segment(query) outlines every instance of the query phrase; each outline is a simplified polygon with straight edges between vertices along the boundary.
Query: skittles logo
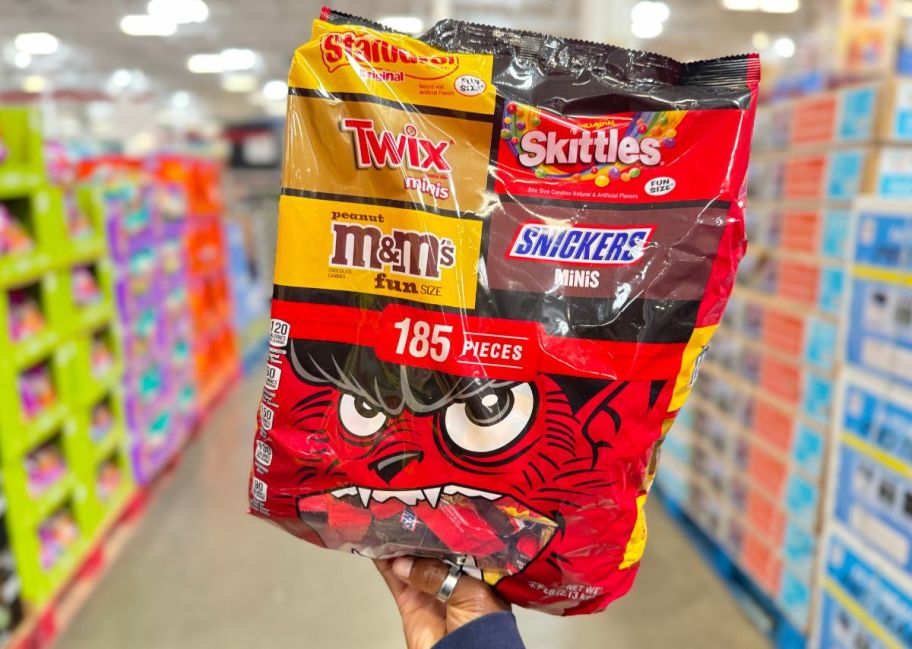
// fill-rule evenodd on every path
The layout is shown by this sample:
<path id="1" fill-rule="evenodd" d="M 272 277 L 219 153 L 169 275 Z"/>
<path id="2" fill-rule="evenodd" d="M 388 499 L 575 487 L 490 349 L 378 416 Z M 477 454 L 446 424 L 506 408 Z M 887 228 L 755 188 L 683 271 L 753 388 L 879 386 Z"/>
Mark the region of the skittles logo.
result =
<path id="1" fill-rule="evenodd" d="M 611 116 L 581 119 L 567 118 L 511 102 L 506 107 L 500 137 L 522 166 L 534 171 L 536 178 L 564 182 L 593 182 L 598 188 L 604 188 L 615 182 L 629 182 L 641 176 L 643 170 L 661 165 L 663 153 L 677 145 L 677 129 L 686 113 L 680 111 L 636 113 L 631 116 Z"/>

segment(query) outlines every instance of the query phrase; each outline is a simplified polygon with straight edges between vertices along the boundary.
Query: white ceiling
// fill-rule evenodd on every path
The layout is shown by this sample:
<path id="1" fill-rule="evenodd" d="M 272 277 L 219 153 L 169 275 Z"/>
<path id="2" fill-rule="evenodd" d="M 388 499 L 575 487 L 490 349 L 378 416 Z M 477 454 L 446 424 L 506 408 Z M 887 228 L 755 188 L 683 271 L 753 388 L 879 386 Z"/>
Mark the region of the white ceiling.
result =
<path id="1" fill-rule="evenodd" d="M 228 47 L 252 48 L 262 56 L 256 73 L 262 81 L 285 78 L 294 47 L 307 38 L 311 22 L 323 3 L 318 0 L 206 0 L 211 14 L 205 23 L 181 26 L 176 35 L 168 37 L 134 37 L 123 34 L 117 25 L 125 14 L 145 12 L 145 0 L 0 0 L 0 55 L 0 91 L 20 88 L 24 74 L 43 74 L 60 91 L 101 92 L 114 70 L 124 68 L 142 71 L 148 82 L 147 101 L 160 101 L 179 89 L 191 92 L 197 105 L 205 105 L 209 111 L 221 119 L 236 119 L 263 114 L 263 107 L 252 104 L 250 96 L 228 93 L 221 89 L 218 76 L 192 74 L 186 70 L 186 59 L 194 53 L 219 51 Z M 761 29 L 773 35 L 798 35 L 812 20 L 810 5 L 822 5 L 818 0 L 804 0 L 804 6 L 797 14 L 779 15 L 733 12 L 722 9 L 719 0 L 666 0 L 672 11 L 663 34 L 657 39 L 637 43 L 629 33 L 629 8 L 633 0 L 407 0 L 341 0 L 336 8 L 373 18 L 389 15 L 415 15 L 430 24 L 436 15 L 445 14 L 460 18 L 564 35 L 598 37 L 625 45 L 657 50 L 683 58 L 700 58 L 749 50 L 753 33 Z M 22 72 L 11 65 L 12 39 L 19 32 L 47 31 L 59 37 L 62 48 L 54 55 L 34 59 L 31 67 Z"/>

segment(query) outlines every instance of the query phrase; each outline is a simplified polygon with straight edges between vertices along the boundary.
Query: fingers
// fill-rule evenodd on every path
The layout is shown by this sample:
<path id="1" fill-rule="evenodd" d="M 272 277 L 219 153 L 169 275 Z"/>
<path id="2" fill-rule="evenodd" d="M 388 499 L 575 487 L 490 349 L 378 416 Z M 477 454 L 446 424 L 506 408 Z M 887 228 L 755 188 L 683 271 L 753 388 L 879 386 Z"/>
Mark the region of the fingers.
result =
<path id="1" fill-rule="evenodd" d="M 393 571 L 395 575 L 419 591 L 435 596 L 449 573 L 449 567 L 439 561 L 427 559 L 413 559 L 409 557 L 395 559 L 393 563 Z"/>
<path id="2" fill-rule="evenodd" d="M 400 579 L 394 572 L 393 560 L 386 559 L 384 560 L 374 560 L 374 563 L 389 589 L 398 602 L 400 596 L 406 588 L 405 580 Z"/>
<path id="3" fill-rule="evenodd" d="M 392 570 L 394 575 L 407 583 L 413 588 L 427 594 L 436 596 L 449 573 L 449 567 L 441 562 L 430 559 L 415 559 L 406 557 L 393 560 Z M 462 574 L 447 604 L 450 609 L 460 609 L 474 615 L 481 615 L 510 608 L 497 597 L 487 584 Z"/>

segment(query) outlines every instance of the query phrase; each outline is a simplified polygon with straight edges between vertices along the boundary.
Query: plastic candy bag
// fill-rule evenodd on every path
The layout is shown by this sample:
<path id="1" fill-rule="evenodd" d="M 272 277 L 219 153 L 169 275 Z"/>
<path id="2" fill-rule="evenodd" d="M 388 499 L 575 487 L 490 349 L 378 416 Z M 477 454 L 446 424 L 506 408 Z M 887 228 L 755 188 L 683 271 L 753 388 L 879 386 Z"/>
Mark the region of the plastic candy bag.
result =
<path id="1" fill-rule="evenodd" d="M 360 19 L 325 10 L 292 61 L 269 358 L 250 481 L 250 511 L 315 544 L 375 558 L 406 554 L 440 558 L 491 584 L 509 601 L 563 615 L 598 611 L 630 589 L 646 539 L 644 508 L 662 440 L 693 386 L 698 366 L 724 310 L 745 245 L 743 214 L 746 169 L 760 70 L 756 55 L 684 64 L 651 53 L 447 20 L 417 40 Z"/>

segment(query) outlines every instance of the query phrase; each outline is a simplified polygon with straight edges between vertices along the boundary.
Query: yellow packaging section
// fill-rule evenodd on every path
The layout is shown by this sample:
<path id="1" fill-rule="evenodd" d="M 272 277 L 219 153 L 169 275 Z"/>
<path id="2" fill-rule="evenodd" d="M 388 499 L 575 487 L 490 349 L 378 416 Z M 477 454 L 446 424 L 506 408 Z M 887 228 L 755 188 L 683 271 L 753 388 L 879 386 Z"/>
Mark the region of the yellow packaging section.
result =
<path id="1" fill-rule="evenodd" d="M 422 303 L 471 309 L 475 306 L 477 274 L 482 232 L 482 221 L 439 216 L 416 210 L 287 196 L 282 196 L 280 210 L 275 279 L 276 285 L 354 292 L 400 298 Z"/>
<path id="2" fill-rule="evenodd" d="M 681 369 L 677 378 L 671 403 L 669 407 L 669 412 L 675 412 L 683 406 L 692 389 L 697 362 L 703 353 L 717 329 L 717 325 L 695 329 L 683 355 Z"/>
<path id="3" fill-rule="evenodd" d="M 625 552 L 623 562 L 619 565 L 619 569 L 626 569 L 634 565 L 639 562 L 644 552 L 647 538 L 647 530 L 645 512 L 644 510 L 648 495 L 644 494 L 637 497 L 637 519 Z"/>

